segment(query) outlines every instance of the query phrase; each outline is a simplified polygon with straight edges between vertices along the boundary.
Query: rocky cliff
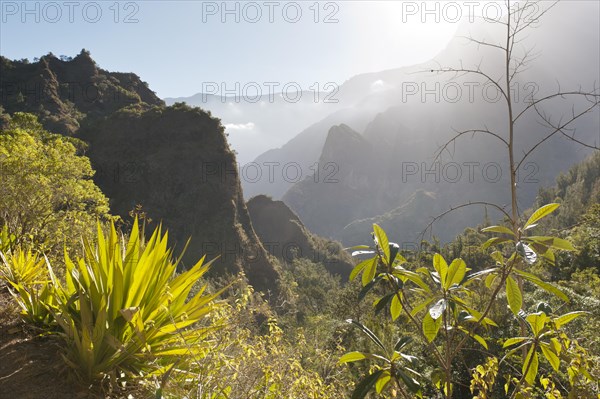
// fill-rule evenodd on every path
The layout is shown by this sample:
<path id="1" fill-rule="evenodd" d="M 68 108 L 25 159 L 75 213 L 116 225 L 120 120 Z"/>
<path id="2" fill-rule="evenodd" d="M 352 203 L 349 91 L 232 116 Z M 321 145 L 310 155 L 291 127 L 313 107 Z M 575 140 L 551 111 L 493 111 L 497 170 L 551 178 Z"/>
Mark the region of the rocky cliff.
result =
<path id="1" fill-rule="evenodd" d="M 228 144 L 220 120 L 200 109 L 179 104 L 168 108 L 135 74 L 107 72 L 98 67 L 85 50 L 73 59 L 48 55 L 35 62 L 0 60 L 1 71 L 2 105 L 8 113 L 23 111 L 38 115 L 46 128 L 55 132 L 77 136 L 89 144 L 87 155 L 96 171 L 95 182 L 110 199 L 112 213 L 130 221 L 130 212 L 138 205 L 156 223 L 162 222 L 169 231 L 171 244 L 176 246 L 176 254 L 190 240 L 183 262 L 188 266 L 203 255 L 210 259 L 219 257 L 213 268 L 213 272 L 234 274 L 244 271 L 250 283 L 258 290 L 277 292 L 279 283 L 278 261 L 265 250 L 253 229 L 242 194 L 235 157 Z"/>
<path id="2" fill-rule="evenodd" d="M 133 104 L 143 105 L 165 105 L 136 74 L 109 72 L 100 68 L 91 57 L 89 52 L 82 50 L 80 54 L 73 58 L 63 56 L 59 59 L 51 53 L 42 57 L 36 62 L 30 63 L 26 60 L 12 61 L 0 56 L 0 100 L 2 105 L 9 114 L 18 111 L 36 113 L 46 129 L 58 133 L 71 135 L 77 132 L 81 124 L 96 117 L 101 117 Z"/>
<path id="3" fill-rule="evenodd" d="M 284 263 L 288 263 L 299 257 L 303 257 L 315 262 L 321 262 L 330 273 L 340 275 L 345 282 L 353 267 L 352 258 L 344 251 L 338 242 L 325 239 L 311 233 L 303 224 L 296 214 L 283 201 L 275 201 L 265 195 L 259 195 L 249 200 L 247 206 L 255 230 L 266 249 Z"/>

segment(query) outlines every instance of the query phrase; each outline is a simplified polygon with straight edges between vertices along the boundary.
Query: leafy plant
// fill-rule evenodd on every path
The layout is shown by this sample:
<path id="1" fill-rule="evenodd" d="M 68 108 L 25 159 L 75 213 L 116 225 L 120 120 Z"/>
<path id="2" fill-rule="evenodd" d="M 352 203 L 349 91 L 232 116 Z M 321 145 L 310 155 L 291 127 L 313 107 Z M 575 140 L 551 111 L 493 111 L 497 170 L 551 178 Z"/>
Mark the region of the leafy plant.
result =
<path id="1" fill-rule="evenodd" d="M 395 321 L 402 317 L 411 323 L 436 366 L 430 377 L 433 384 L 447 397 L 452 397 L 455 381 L 453 375 L 455 361 L 470 338 L 481 345 L 483 351 L 493 357 L 498 356 L 490 348 L 485 332 L 499 325 L 488 317 L 501 292 L 505 292 L 508 306 L 518 321 L 523 320 L 523 281 L 531 282 L 567 302 L 568 298 L 562 291 L 533 274 L 526 272 L 523 268 L 543 258 L 554 261 L 554 250 L 574 250 L 570 242 L 555 237 L 537 236 L 527 236 L 520 234 L 558 208 L 558 204 L 549 204 L 536 211 L 516 233 L 503 226 L 490 226 L 483 231 L 504 234 L 491 239 L 482 245 L 485 249 L 511 242 L 514 248 L 511 254 L 504 256 L 501 249 L 489 254 L 496 266 L 472 273 L 462 259 L 454 259 L 449 265 L 441 254 L 434 254 L 431 267 L 419 267 L 414 271 L 405 268 L 407 261 L 399 252 L 398 244 L 390 243 L 385 231 L 377 225 L 373 226 L 374 245 L 353 247 L 354 255 L 372 254 L 374 256 L 361 262 L 351 272 L 350 279 L 361 277 L 363 287 L 358 298 L 364 298 L 367 292 L 372 291 L 379 286 L 383 287 L 383 295 L 373 303 L 376 310 L 389 309 L 390 320 Z M 386 350 L 380 339 L 363 325 L 354 321 L 383 352 L 379 354 L 352 352 L 342 357 L 341 362 L 364 360 L 379 360 L 388 364 L 387 368 L 377 367 L 367 378 L 357 385 L 354 398 L 363 398 L 374 385 L 378 393 L 391 381 L 403 390 L 413 392 L 421 386 L 406 378 L 394 368 L 394 361 L 404 356 Z M 555 348 L 544 342 L 535 340 L 549 336 L 544 329 L 549 319 L 540 321 L 541 316 L 530 315 L 525 318 L 534 333 L 533 342 L 522 338 L 511 338 L 507 342 L 525 345 L 536 342 L 528 357 L 523 358 L 523 378 L 517 380 L 511 396 L 515 397 L 524 383 L 533 387 L 537 373 L 536 345 L 557 370 L 558 364 L 552 354 L 558 355 Z M 573 312 L 553 319 L 552 324 L 557 329 L 584 313 Z M 484 285 L 489 292 L 482 303 L 470 286 Z"/>
<path id="2" fill-rule="evenodd" d="M 9 291 L 21 309 L 23 318 L 27 321 L 40 326 L 49 325 L 53 319 L 51 309 L 57 305 L 54 295 L 54 288 L 50 283 L 47 265 L 48 261 L 45 257 L 43 258 L 29 250 L 26 251 L 17 246 L 13 251 L 6 253 L 0 252 L 0 279 L 5 280 L 8 284 Z"/>
<path id="3" fill-rule="evenodd" d="M 421 384 L 414 377 L 422 378 L 421 374 L 416 371 L 412 368 L 416 363 L 417 357 L 401 352 L 411 342 L 413 338 L 405 336 L 398 339 L 393 348 L 386 348 L 382 342 L 372 331 L 356 320 L 346 320 L 350 323 L 356 326 L 380 349 L 380 353 L 358 352 L 356 351 L 347 353 L 340 358 L 339 363 L 347 363 L 365 360 L 375 360 L 384 364 L 379 366 L 356 385 L 355 389 L 352 395 L 352 399 L 362 398 L 375 386 L 376 393 L 380 393 L 391 384 L 393 385 L 391 389 L 399 389 L 404 396 L 408 398 L 408 392 L 414 393 L 421 396 Z M 403 382 L 407 389 L 398 382 Z"/>
<path id="4" fill-rule="evenodd" d="M 539 350 L 552 367 L 561 365 L 556 362 L 557 349 L 552 344 L 547 326 L 560 319 L 559 324 L 579 313 L 570 313 L 549 321 L 541 317 L 548 309 L 539 309 L 537 316 L 527 315 L 525 284 L 533 284 L 565 302 L 570 302 L 567 294 L 534 273 L 541 263 L 552 265 L 556 264 L 556 252 L 576 250 L 569 241 L 553 235 L 536 235 L 538 223 L 557 209 L 560 204 L 551 202 L 538 208 L 525 222 L 518 205 L 518 173 L 521 166 L 547 140 L 559 134 L 577 141 L 564 132 L 577 120 L 597 109 L 600 104 L 600 95 L 596 89 L 586 92 L 580 89 L 568 92 L 559 92 L 528 100 L 524 106 L 517 105 L 510 93 L 515 78 L 531 61 L 530 50 L 519 55 L 519 47 L 526 29 L 539 21 L 548 10 L 535 1 L 514 2 L 506 1 L 504 11 L 497 21 L 505 33 L 499 42 L 471 39 L 476 44 L 498 52 L 502 59 L 503 74 L 489 73 L 477 65 L 470 68 L 465 66 L 436 68 L 426 71 L 457 76 L 474 76 L 497 88 L 504 107 L 505 130 L 482 128 L 459 131 L 438 150 L 436 160 L 463 136 L 480 134 L 498 141 L 499 148 L 505 151 L 509 181 L 510 207 L 485 201 L 472 201 L 456 206 L 434 218 L 430 225 L 454 210 L 476 205 L 491 208 L 503 215 L 505 224 L 486 227 L 481 231 L 496 234 L 482 245 L 482 251 L 492 250 L 487 264 L 471 273 L 462 259 L 457 258 L 448 265 L 441 254 L 435 254 L 429 263 L 428 255 L 418 257 L 413 265 L 398 255 L 398 245 L 389 242 L 385 232 L 377 225 L 373 226 L 374 246 L 354 247 L 356 255 L 370 254 L 374 256 L 359 263 L 351 274 L 351 279 L 361 275 L 363 288 L 358 298 L 377 287 L 379 297 L 374 304 L 376 310 L 388 309 L 391 320 L 405 322 L 405 329 L 411 328 L 421 343 L 427 361 L 433 368 L 429 379 L 438 391 L 432 395 L 446 397 L 469 395 L 464 390 L 457 395 L 456 390 L 469 386 L 460 377 L 459 361 L 466 361 L 474 351 L 465 352 L 471 339 L 481 344 L 476 353 L 482 353 L 488 360 L 478 372 L 472 374 L 471 390 L 477 389 L 480 398 L 489 396 L 484 392 L 496 383 L 497 367 L 506 367 L 508 362 L 497 362 L 503 353 L 495 338 L 500 337 L 502 341 L 521 343 L 521 367 L 512 366 L 504 376 L 506 390 L 504 395 L 510 398 L 524 398 L 540 387 L 551 390 L 558 384 L 551 383 L 555 376 L 543 376 L 542 380 L 538 379 Z M 545 131 L 543 137 L 528 148 L 517 148 L 520 120 L 534 111 Z M 542 108 L 548 102 L 560 98 L 586 99 L 586 103 L 556 123 Z M 520 336 L 514 338 L 512 325 L 500 327 L 490 316 L 503 315 L 500 300 L 504 294 L 510 312 L 505 322 L 518 325 Z M 571 389 L 568 393 L 574 395 L 574 383 L 581 375 L 590 380 L 586 367 L 567 367 Z M 583 353 L 577 362 L 580 366 L 588 363 Z M 533 338 L 526 337 L 529 329 L 533 331 Z M 560 332 L 565 341 L 569 339 L 565 332 Z M 423 266 L 423 259 L 427 260 L 427 266 Z"/>
<path id="5" fill-rule="evenodd" d="M 14 234 L 10 234 L 8 230 L 8 226 L 4 225 L 0 231 L 0 252 L 5 253 L 9 252 L 16 242 L 16 237 Z"/>
<path id="6" fill-rule="evenodd" d="M 108 200 L 92 180 L 94 174 L 89 159 L 78 154 L 78 140 L 46 132 L 33 114 L 15 112 L 7 128 L 0 131 L 0 225 L 7 226 L 16 244 L 29 243 L 44 251 L 47 255 L 59 257 L 65 244 L 71 250 L 78 248 L 81 236 L 94 233 L 94 221 L 108 219 Z"/>
<path id="7" fill-rule="evenodd" d="M 191 289 L 208 270 L 211 262 L 204 264 L 204 258 L 188 270 L 176 275 L 178 260 L 172 260 L 172 252 L 167 247 L 167 234 L 162 234 L 160 226 L 155 230 L 148 242 L 144 243 L 140 235 L 138 224 L 136 219 L 128 241 L 118 234 L 112 223 L 106 236 L 99 225 L 95 244 L 85 241 L 84 256 L 75 262 L 66 254 L 66 286 L 62 286 L 51 272 L 51 280 L 64 294 L 58 296 L 60 302 L 55 317 L 67 342 L 65 360 L 81 380 L 91 383 L 110 375 L 114 380 L 119 370 L 128 372 L 132 375 L 163 374 L 181 362 L 192 352 L 201 356 L 207 347 L 201 342 L 211 328 L 197 325 L 218 305 L 213 302 L 220 293 L 206 294 L 206 285 L 188 299 Z"/>
<path id="8" fill-rule="evenodd" d="M 506 354 L 505 358 L 513 354 L 518 350 L 522 348 L 528 348 L 526 352 L 526 356 L 522 363 L 522 377 L 517 383 L 518 387 L 525 381 L 530 385 L 534 385 L 538 373 L 539 365 L 539 359 L 538 352 L 545 357 L 555 371 L 559 371 L 560 361 L 560 357 L 563 346 L 559 338 L 560 336 L 559 331 L 561 327 L 585 313 L 583 312 L 571 312 L 555 318 L 551 318 L 542 311 L 525 316 L 525 318 L 531 333 L 531 337 L 515 337 L 509 339 L 503 344 L 504 348 L 519 345 Z"/>

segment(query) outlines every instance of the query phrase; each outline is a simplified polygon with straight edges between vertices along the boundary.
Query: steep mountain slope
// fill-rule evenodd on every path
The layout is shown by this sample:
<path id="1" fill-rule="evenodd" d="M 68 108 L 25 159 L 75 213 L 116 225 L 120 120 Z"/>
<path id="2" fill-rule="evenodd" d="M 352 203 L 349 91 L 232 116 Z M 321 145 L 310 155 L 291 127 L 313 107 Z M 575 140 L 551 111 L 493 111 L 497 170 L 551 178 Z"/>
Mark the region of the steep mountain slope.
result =
<path id="1" fill-rule="evenodd" d="M 442 74 L 427 72 L 441 66 L 477 68 L 494 77 L 503 77 L 502 54 L 495 48 L 470 44 L 459 35 L 471 36 L 490 43 L 496 43 L 503 35 L 498 26 L 482 23 L 462 26 L 457 36 L 437 58 L 438 64 L 432 62 L 416 68 L 405 68 L 357 77 L 346 83 L 367 91 L 366 81 L 388 88 L 365 98 L 364 104 L 388 98 L 387 106 L 369 122 L 362 132 L 361 151 L 355 148 L 356 139 L 350 135 L 338 140 L 335 127 L 329 130 L 318 163 L 333 163 L 340 178 L 338 184 L 327 184 L 310 176 L 295 184 L 284 194 L 283 199 L 311 231 L 352 245 L 364 242 L 359 236 L 368 237 L 371 225 L 363 220 L 400 223 L 407 218 L 412 219 L 402 237 L 411 243 L 417 239 L 415 231 L 426 227 L 430 219 L 445 210 L 470 201 L 486 201 L 502 206 L 509 201 L 509 174 L 506 147 L 492 135 L 468 133 L 438 154 L 438 150 L 459 132 L 474 129 L 485 129 L 507 138 L 507 109 L 482 75 Z M 518 179 L 519 207 L 525 209 L 532 205 L 540 185 L 550 185 L 556 175 L 587 155 L 590 150 L 558 134 L 544 140 L 551 131 L 534 111 L 519 117 L 515 132 L 516 163 L 540 141 L 544 141 L 520 166 Z M 556 37 L 551 22 L 558 14 L 553 10 L 554 16 L 540 25 L 532 34 L 547 51 L 538 60 L 554 60 L 553 64 L 536 63 L 512 81 L 513 116 L 526 109 L 534 98 L 539 99 L 556 91 L 555 78 L 561 82 L 561 90 L 593 89 L 600 69 L 600 57 L 592 57 L 584 64 L 572 62 L 579 74 L 575 77 L 562 68 L 569 60 L 557 60 L 557 49 L 549 47 L 548 37 Z M 443 221 L 434 232 L 443 240 L 449 240 L 467 226 L 480 222 L 485 209 L 473 208 Z M 590 105 L 585 99 L 573 97 L 545 103 L 539 113 L 551 118 L 554 123 L 586 109 Z M 569 126 L 568 132 L 581 141 L 592 145 L 600 143 L 600 114 L 596 111 L 587 114 Z M 296 147 L 319 145 L 323 129 L 314 137 L 296 136 Z M 430 206 L 410 207 L 420 189 L 436 198 L 435 203 L 422 197 Z M 569 46 L 568 53 L 599 54 L 588 40 L 575 49 Z M 581 39 L 599 26 L 597 22 L 569 33 Z M 409 209 L 418 210 L 425 215 L 407 215 Z M 526 48 L 536 42 L 530 39 L 522 45 Z M 303 154 L 313 154 L 304 147 Z M 425 72 L 411 73 L 419 68 Z M 499 216 L 492 211 L 490 217 Z"/>
<path id="2" fill-rule="evenodd" d="M 0 92 L 1 104 L 9 114 L 17 111 L 36 113 L 47 130 L 63 134 L 74 134 L 86 118 L 100 117 L 127 106 L 135 104 L 164 105 L 163 101 L 157 97 L 139 77 L 131 73 L 109 72 L 99 68 L 86 50 L 82 50 L 80 54 L 72 59 L 59 59 L 51 54 L 41 57 L 38 62 L 30 63 L 8 60 L 0 55 L 0 71 L 1 79 Z"/>
<path id="3" fill-rule="evenodd" d="M 265 247 L 270 253 L 284 262 L 291 262 L 296 258 L 304 257 L 314 262 L 322 262 L 327 270 L 333 274 L 341 275 L 345 282 L 354 265 L 351 258 L 342 248 L 339 243 L 322 238 L 309 232 L 296 215 L 281 201 L 275 201 L 266 196 L 260 195 L 248 200 L 247 205 L 254 229 Z"/>
<path id="4" fill-rule="evenodd" d="M 171 245 L 176 245 L 176 251 L 184 249 L 187 239 L 192 237 L 184 261 L 185 266 L 205 255 L 210 259 L 219 257 L 212 269 L 216 273 L 236 273 L 243 271 L 257 290 L 277 292 L 279 284 L 278 261 L 267 253 L 253 230 L 243 197 L 237 172 L 235 156 L 229 148 L 220 121 L 201 110 L 184 106 L 168 107 L 134 74 L 114 73 L 101 70 L 86 52 L 82 51 L 76 58 L 63 61 L 49 54 L 33 64 L 1 59 L 2 106 L 9 112 L 26 111 L 37 114 L 48 129 L 65 134 L 73 134 L 90 144 L 87 153 L 97 173 L 94 178 L 97 184 L 110 199 L 111 213 L 130 221 L 130 212 L 138 205 L 155 222 L 161 222 L 169 230 Z M 90 91 L 74 90 L 83 87 Z"/>
<path id="5" fill-rule="evenodd" d="M 285 145 L 267 151 L 256 159 L 258 163 L 294 161 L 307 167 L 318 161 L 330 127 L 343 123 L 362 133 L 365 126 L 378 114 L 394 108 L 403 118 L 403 125 L 417 134 L 429 138 L 431 145 L 426 157 L 418 161 L 432 161 L 434 152 L 454 133 L 453 129 L 469 129 L 478 128 L 492 120 L 503 122 L 499 119 L 506 112 L 493 88 L 474 75 L 466 76 L 430 73 L 432 69 L 443 67 L 477 67 L 495 78 L 503 76 L 502 62 L 503 54 L 497 49 L 471 43 L 464 37 L 471 37 L 494 44 L 502 34 L 501 24 L 477 19 L 473 21 L 463 21 L 452 41 L 434 60 L 418 65 L 356 76 L 342 84 L 337 95 L 344 108 L 331 115 L 301 132 Z M 597 16 L 600 11 L 600 4 L 591 2 L 561 2 L 545 16 L 519 45 L 519 50 L 533 48 L 537 57 L 511 86 L 511 93 L 515 102 L 522 108 L 533 96 L 539 98 L 557 89 L 557 81 L 564 91 L 591 88 L 600 78 L 600 54 L 597 40 L 600 27 Z M 587 151 L 571 147 L 568 153 L 559 156 L 560 166 L 550 163 L 537 165 L 537 170 L 547 173 L 544 182 L 549 183 L 559 170 L 563 170 L 584 157 Z M 244 184 L 244 192 L 255 194 L 264 193 L 279 199 L 292 184 L 277 175 L 269 184 Z M 576 124 L 577 134 L 600 144 L 597 116 L 594 121 Z M 547 114 L 558 117 L 565 109 L 570 110 L 571 106 L 557 102 L 544 109 Z M 490 148 L 488 141 L 484 140 L 465 149 L 468 154 L 478 154 Z M 537 123 L 529 120 L 523 131 L 530 129 L 539 130 Z M 523 143 L 530 142 L 534 137 L 524 134 Z M 481 157 L 468 161 L 488 162 Z M 546 143 L 544 150 L 552 147 L 552 143 Z"/>

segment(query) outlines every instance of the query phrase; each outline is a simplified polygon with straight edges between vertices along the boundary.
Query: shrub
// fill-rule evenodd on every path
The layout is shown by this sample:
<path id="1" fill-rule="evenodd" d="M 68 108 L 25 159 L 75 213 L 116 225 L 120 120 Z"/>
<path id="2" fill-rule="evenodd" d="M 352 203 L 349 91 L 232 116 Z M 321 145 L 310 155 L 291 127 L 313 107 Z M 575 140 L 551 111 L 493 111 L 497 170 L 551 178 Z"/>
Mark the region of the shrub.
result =
<path id="1" fill-rule="evenodd" d="M 53 319 L 51 309 L 56 307 L 57 303 L 54 297 L 52 284 L 50 284 L 46 258 L 42 258 L 30 250 L 26 251 L 18 247 L 11 252 L 0 252 L 0 279 L 7 281 L 9 291 L 21 309 L 23 318 L 27 321 L 38 326 L 49 325 Z"/>
<path id="2" fill-rule="evenodd" d="M 189 270 L 177 275 L 176 270 L 179 260 L 173 260 L 171 251 L 167 247 L 167 233 L 163 235 L 159 226 L 146 244 L 141 237 L 136 219 L 128 241 L 118 234 L 112 222 L 106 236 L 99 225 L 96 243 L 85 242 L 83 257 L 74 262 L 66 255 L 66 285 L 62 286 L 52 272 L 50 277 L 57 288 L 58 309 L 54 315 L 66 341 L 64 359 L 82 381 L 93 382 L 110 376 L 113 383 L 122 370 L 130 376 L 146 376 L 150 373 L 160 375 L 183 362 L 188 354 L 201 355 L 207 346 L 201 343 L 211 328 L 199 328 L 198 323 L 218 305 L 214 301 L 218 294 L 205 294 L 206 285 L 188 299 L 188 295 L 195 284 L 208 270 L 210 262 L 205 264 L 203 258 Z"/>

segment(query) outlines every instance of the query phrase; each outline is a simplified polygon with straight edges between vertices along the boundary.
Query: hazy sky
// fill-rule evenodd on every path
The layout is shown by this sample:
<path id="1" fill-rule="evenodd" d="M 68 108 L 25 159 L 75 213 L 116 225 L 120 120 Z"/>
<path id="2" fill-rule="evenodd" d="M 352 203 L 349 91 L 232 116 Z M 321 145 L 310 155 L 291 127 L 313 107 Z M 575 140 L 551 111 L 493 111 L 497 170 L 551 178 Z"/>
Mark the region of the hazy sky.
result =
<path id="1" fill-rule="evenodd" d="M 0 0 L 0 54 L 13 59 L 38 57 L 51 51 L 56 55 L 74 56 L 83 48 L 87 48 L 101 67 L 110 71 L 135 72 L 161 97 L 189 96 L 202 90 L 203 83 L 213 82 L 231 87 L 235 84 L 275 82 L 281 85 L 294 81 L 304 90 L 314 90 L 314 82 L 322 86 L 328 82 L 341 84 L 347 79 L 362 72 L 373 72 L 426 61 L 443 49 L 457 28 L 456 12 L 469 12 L 462 4 L 461 9 L 444 8 L 444 2 L 432 2 L 431 14 L 425 14 L 420 2 L 376 1 L 259 1 L 255 2 L 159 1 L 60 1 L 52 2 Z"/>

